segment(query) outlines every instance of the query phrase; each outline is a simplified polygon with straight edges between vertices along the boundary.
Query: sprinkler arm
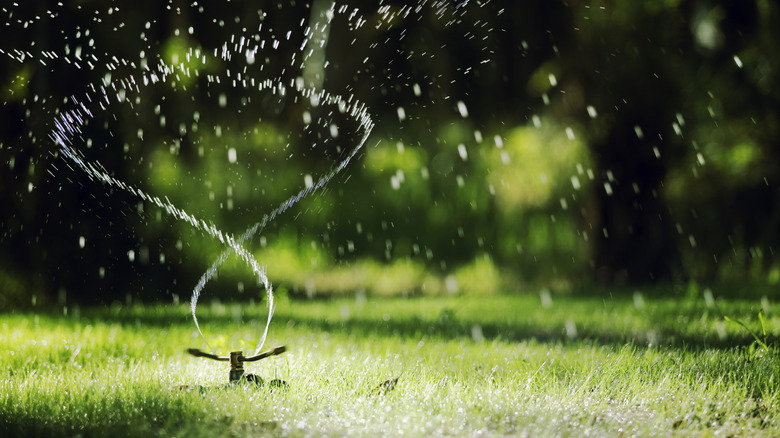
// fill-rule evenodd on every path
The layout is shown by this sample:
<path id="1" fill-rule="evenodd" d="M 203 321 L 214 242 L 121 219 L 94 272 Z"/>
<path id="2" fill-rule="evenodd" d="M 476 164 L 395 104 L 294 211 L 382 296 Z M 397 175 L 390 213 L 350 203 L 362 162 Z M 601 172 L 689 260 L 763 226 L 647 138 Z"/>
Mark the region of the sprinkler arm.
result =
<path id="1" fill-rule="evenodd" d="M 196 357 L 202 357 L 214 360 L 221 361 L 229 361 L 229 357 L 225 356 L 219 356 L 205 352 L 195 348 L 189 348 L 186 352 Z"/>
<path id="2" fill-rule="evenodd" d="M 257 361 L 263 359 L 267 357 L 278 355 L 284 353 L 286 350 L 286 346 L 282 345 L 283 346 L 278 346 L 272 349 L 254 356 L 247 357 L 241 356 L 240 359 L 243 362 L 250 362 Z"/>
<path id="3" fill-rule="evenodd" d="M 260 360 L 264 358 L 281 354 L 286 351 L 286 346 L 279 346 L 272 349 L 254 356 L 246 357 L 239 352 L 238 358 L 238 362 L 251 362 Z M 219 361 L 231 361 L 231 356 L 218 356 L 214 354 L 208 353 L 195 348 L 189 348 L 186 352 L 196 357 L 202 357 Z"/>

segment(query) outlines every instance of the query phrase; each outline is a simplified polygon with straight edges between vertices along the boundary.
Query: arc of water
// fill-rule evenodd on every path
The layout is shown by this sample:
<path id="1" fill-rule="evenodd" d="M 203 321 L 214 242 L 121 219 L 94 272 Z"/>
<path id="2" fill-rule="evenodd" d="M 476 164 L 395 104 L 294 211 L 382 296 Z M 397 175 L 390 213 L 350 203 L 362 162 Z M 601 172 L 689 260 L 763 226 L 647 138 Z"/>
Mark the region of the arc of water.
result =
<path id="1" fill-rule="evenodd" d="M 260 263 L 244 248 L 244 243 L 261 230 L 278 216 L 293 206 L 304 197 L 324 187 L 334 176 L 345 168 L 365 143 L 373 127 L 373 122 L 369 116 L 365 107 L 353 100 L 349 103 L 339 96 L 334 96 L 322 90 L 304 88 L 299 82 L 295 90 L 308 98 L 316 98 L 319 102 L 343 106 L 351 116 L 358 120 L 363 130 L 363 136 L 347 156 L 327 173 L 319 178 L 315 184 L 302 189 L 282 203 L 258 222 L 249 227 L 237 238 L 223 232 L 215 227 L 175 206 L 167 197 L 163 199 L 146 193 L 141 189 L 125 183 L 111 176 L 99 162 L 91 162 L 86 159 L 81 151 L 72 147 L 73 139 L 82 134 L 82 127 L 95 116 L 86 104 L 72 97 L 76 108 L 65 111 L 56 117 L 50 137 L 65 157 L 87 174 L 89 178 L 118 188 L 128 192 L 163 209 L 168 214 L 208 234 L 228 247 L 202 276 L 193 290 L 191 301 L 191 309 L 193 320 L 200 335 L 206 343 L 211 348 L 201 329 L 196 313 L 197 302 L 206 283 L 213 278 L 219 268 L 232 254 L 236 254 L 253 272 L 266 290 L 269 310 L 265 328 L 255 350 L 255 354 L 259 353 L 266 339 L 275 308 L 272 285 Z M 117 93 L 115 101 L 121 103 L 126 97 L 127 84 L 133 84 L 138 89 L 138 82 L 132 79 L 120 81 L 119 90 L 113 81 L 109 87 L 99 87 L 104 95 L 103 99 L 94 99 L 102 111 L 115 102 L 108 97 L 109 92 Z M 285 89 L 283 84 L 265 81 L 259 88 Z M 168 72 L 167 67 L 161 65 L 160 72 L 163 76 Z M 94 103 L 91 95 L 87 94 L 87 101 Z M 155 80 L 160 78 L 152 72 L 150 77 Z M 145 74 L 142 83 L 147 83 L 149 79 Z"/>
<path id="2" fill-rule="evenodd" d="M 374 125 L 365 107 L 351 96 L 346 100 L 315 89 L 321 87 L 324 70 L 324 47 L 327 41 L 330 23 L 335 14 L 343 14 L 354 28 L 359 28 L 368 22 L 356 9 L 342 5 L 337 8 L 334 0 L 326 8 L 326 0 L 318 1 L 310 18 L 311 26 L 306 30 L 301 52 L 305 54 L 298 59 L 304 76 L 317 77 L 319 81 L 292 81 L 299 91 L 318 101 L 324 100 L 347 108 L 351 116 L 358 120 L 364 135 L 345 159 L 338 163 L 314 185 L 303 189 L 251 226 L 236 238 L 178 208 L 167 199 L 163 200 L 112 177 L 99 162 L 89 162 L 81 151 L 72 146 L 73 139 L 81 134 L 81 128 L 93 115 L 86 105 L 73 99 L 74 108 L 56 115 L 50 137 L 65 157 L 91 179 L 126 191 L 165 210 L 170 215 L 217 239 L 227 247 L 202 276 L 193 290 L 191 305 L 193 319 L 200 336 L 209 344 L 201 330 L 195 311 L 202 290 L 218 269 L 234 253 L 250 267 L 267 292 L 269 311 L 265 329 L 255 352 L 259 352 L 266 338 L 274 310 L 272 286 L 263 268 L 244 246 L 245 242 L 260 231 L 277 216 L 296 204 L 300 199 L 323 187 L 338 173 L 343 170 L 364 145 Z M 140 82 L 131 76 L 123 80 L 110 80 L 99 90 L 103 92 L 102 99 L 94 84 L 86 98 L 89 105 L 98 105 L 101 111 L 113 104 L 126 101 L 125 92 L 165 80 L 167 75 L 191 75 L 190 70 L 183 65 L 167 66 L 162 62 L 154 69 L 143 60 L 140 64 L 143 75 Z M 449 10 L 457 11 L 471 0 L 462 0 L 452 3 L 446 0 L 421 0 L 414 5 L 409 5 L 396 9 L 380 3 L 376 13 L 387 23 L 393 23 L 396 16 L 406 18 L 411 14 L 419 13 L 424 7 L 431 7 L 439 17 Z M 233 35 L 231 41 L 235 44 L 232 51 L 225 42 L 221 53 L 216 48 L 213 56 L 229 60 L 234 53 L 247 53 L 247 59 L 254 61 L 258 47 L 251 48 L 246 37 Z M 46 66 L 46 59 L 56 59 L 59 55 L 55 52 L 41 52 L 37 57 L 30 52 L 17 49 L 5 51 L 0 47 L 0 53 L 21 64 L 31 57 Z M 260 89 L 267 88 L 284 95 L 285 90 L 281 80 L 267 79 L 261 82 Z M 74 60 L 66 56 L 62 58 L 76 68 L 95 68 L 90 59 L 84 64 L 77 51 Z M 134 62 L 114 57 L 105 65 L 110 72 L 120 65 L 138 68 Z M 205 62 L 206 54 L 196 50 L 186 55 L 188 60 L 192 56 Z M 108 87 L 112 89 L 116 99 L 110 99 Z M 296 54 L 292 53 L 291 63 L 296 62 Z M 98 58 L 92 53 L 90 58 L 97 62 Z M 301 88 L 305 82 L 310 88 L 305 90 Z"/>

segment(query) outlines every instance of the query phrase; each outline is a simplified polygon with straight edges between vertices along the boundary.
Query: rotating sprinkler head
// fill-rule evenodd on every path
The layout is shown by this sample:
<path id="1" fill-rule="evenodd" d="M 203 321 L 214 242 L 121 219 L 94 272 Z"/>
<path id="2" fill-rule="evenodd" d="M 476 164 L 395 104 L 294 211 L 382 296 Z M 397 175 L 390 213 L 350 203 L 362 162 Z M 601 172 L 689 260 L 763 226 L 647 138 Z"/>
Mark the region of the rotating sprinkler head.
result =
<path id="1" fill-rule="evenodd" d="M 196 357 L 201 357 L 219 361 L 226 361 L 230 362 L 229 382 L 232 384 L 243 382 L 253 382 L 258 384 L 262 384 L 262 379 L 257 376 L 250 374 L 244 375 L 243 362 L 254 362 L 269 357 L 281 354 L 286 351 L 286 346 L 279 346 L 272 349 L 254 356 L 245 357 L 241 351 L 236 351 L 230 352 L 229 356 L 219 356 L 193 348 L 187 349 L 188 353 Z"/>

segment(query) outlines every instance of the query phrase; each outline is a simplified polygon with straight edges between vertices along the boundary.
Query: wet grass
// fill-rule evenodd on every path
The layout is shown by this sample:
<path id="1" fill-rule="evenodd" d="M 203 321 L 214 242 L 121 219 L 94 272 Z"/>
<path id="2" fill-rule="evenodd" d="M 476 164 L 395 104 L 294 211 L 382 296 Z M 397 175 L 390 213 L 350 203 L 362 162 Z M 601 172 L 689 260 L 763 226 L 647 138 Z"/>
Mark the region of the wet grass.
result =
<path id="1" fill-rule="evenodd" d="M 185 306 L 118 307 L 51 314 L 0 314 L 0 373 L 0 436 L 252 436 L 275 435 L 302 436 L 450 435 L 605 436 L 775 436 L 780 426 L 778 379 L 780 363 L 775 341 L 780 331 L 779 306 L 770 302 L 627 295 L 609 298 L 534 295 L 373 300 L 357 299 L 305 302 L 280 300 L 267 346 L 286 344 L 290 350 L 284 355 L 247 365 L 247 372 L 288 381 L 288 388 L 227 387 L 227 365 L 184 355 L 185 347 L 203 348 Z M 264 306 L 212 304 L 198 310 L 211 342 L 221 353 L 237 349 L 251 351 L 264 322 Z M 750 330 L 759 331 L 758 311 L 765 317 L 767 349 L 757 348 Z M 723 314 L 743 322 L 749 329 L 723 320 Z"/>

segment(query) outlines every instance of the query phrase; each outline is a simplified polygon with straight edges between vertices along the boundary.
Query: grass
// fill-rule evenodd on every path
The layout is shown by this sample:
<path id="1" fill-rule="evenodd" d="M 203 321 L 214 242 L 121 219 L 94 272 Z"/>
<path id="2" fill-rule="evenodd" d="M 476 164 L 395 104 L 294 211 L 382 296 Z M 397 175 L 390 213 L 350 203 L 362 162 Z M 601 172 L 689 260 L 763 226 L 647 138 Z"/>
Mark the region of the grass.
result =
<path id="1" fill-rule="evenodd" d="M 185 347 L 205 347 L 196 335 L 186 306 L 134 306 L 39 314 L 0 314 L 0 373 L 0 435 L 5 436 L 366 436 L 387 435 L 436 436 L 777 436 L 780 425 L 778 380 L 780 364 L 775 341 L 780 330 L 777 305 L 768 302 L 711 300 L 633 295 L 606 299 L 586 296 L 542 296 L 531 295 L 400 299 L 341 299 L 330 301 L 280 301 L 267 346 L 286 344 L 290 350 L 285 355 L 246 365 L 247 372 L 288 381 L 288 390 L 244 386 L 226 387 L 227 365 L 184 355 Z M 263 305 L 212 304 L 199 307 L 199 318 L 219 353 L 237 349 L 251 351 L 265 320 Z M 763 314 L 768 350 L 751 348 L 754 333 L 760 332 L 758 312 Z M 390 391 L 381 383 L 397 378 L 397 383 Z M 723 313 L 747 326 L 725 322 Z"/>

